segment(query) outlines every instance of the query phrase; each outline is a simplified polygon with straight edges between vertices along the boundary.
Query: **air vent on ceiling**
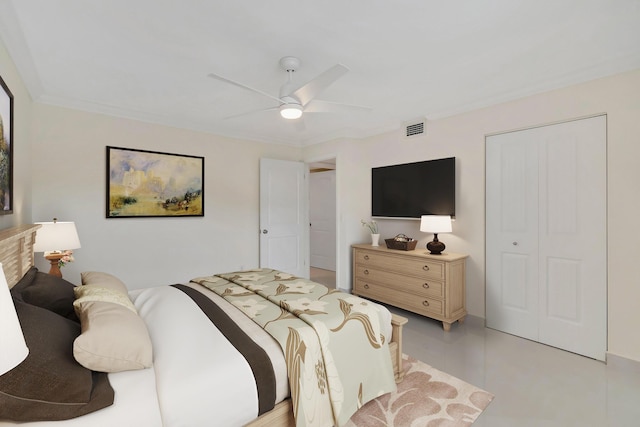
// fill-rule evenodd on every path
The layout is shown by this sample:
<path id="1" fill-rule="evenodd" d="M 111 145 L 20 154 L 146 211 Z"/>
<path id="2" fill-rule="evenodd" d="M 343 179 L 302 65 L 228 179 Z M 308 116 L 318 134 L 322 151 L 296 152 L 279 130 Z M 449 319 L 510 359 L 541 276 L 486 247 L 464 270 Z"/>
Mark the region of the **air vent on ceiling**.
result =
<path id="1" fill-rule="evenodd" d="M 424 125 L 424 121 L 419 121 L 421 122 L 414 122 L 410 124 L 407 124 L 406 127 L 405 137 L 409 138 L 410 137 L 423 134 L 425 130 Z"/>

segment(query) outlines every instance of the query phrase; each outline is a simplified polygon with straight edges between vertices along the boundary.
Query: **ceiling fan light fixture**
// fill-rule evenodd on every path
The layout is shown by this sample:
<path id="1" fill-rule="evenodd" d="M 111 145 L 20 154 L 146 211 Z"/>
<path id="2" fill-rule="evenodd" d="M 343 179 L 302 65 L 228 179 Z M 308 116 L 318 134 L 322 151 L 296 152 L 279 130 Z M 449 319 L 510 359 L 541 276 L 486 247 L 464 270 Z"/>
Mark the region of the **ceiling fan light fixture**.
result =
<path id="1" fill-rule="evenodd" d="M 297 119 L 301 117 L 303 112 L 301 105 L 297 104 L 283 104 L 280 108 L 280 113 L 283 118 L 291 120 L 293 119 Z"/>

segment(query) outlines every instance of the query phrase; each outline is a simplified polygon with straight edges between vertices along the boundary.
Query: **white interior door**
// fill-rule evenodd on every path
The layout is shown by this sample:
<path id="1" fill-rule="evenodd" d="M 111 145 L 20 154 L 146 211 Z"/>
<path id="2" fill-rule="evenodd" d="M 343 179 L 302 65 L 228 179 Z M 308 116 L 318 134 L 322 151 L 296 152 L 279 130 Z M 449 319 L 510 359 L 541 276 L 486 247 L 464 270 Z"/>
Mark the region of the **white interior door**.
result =
<path id="1" fill-rule="evenodd" d="M 540 189 L 539 193 L 540 229 L 539 237 L 540 269 L 540 299 L 543 310 L 540 316 L 540 332 L 541 342 L 601 360 L 605 360 L 607 324 L 607 293 L 606 160 L 606 115 L 554 125 L 552 129 L 540 128 Z"/>
<path id="2" fill-rule="evenodd" d="M 306 164 L 298 162 L 268 159 L 261 159 L 260 164 L 260 266 L 279 270 L 293 274 L 297 276 L 309 278 L 308 250 L 309 246 L 308 193 L 308 184 L 306 178 Z"/>
<path id="3" fill-rule="evenodd" d="M 310 173 L 309 185 L 310 189 L 309 206 L 310 228 L 310 266 L 332 271 L 336 271 L 336 173 L 334 169 L 333 170 Z"/>
<path id="4" fill-rule="evenodd" d="M 486 212 L 487 234 L 487 326 L 601 360 L 605 359 L 607 322 L 606 313 L 607 265 L 606 242 L 606 116 L 591 118 L 487 137 L 487 207 Z"/>
<path id="5" fill-rule="evenodd" d="M 534 340 L 538 339 L 539 296 L 538 288 L 538 210 L 537 145 L 531 135 L 524 131 L 492 136 L 486 143 L 486 256 L 486 296 L 487 326 L 499 330 Z"/>

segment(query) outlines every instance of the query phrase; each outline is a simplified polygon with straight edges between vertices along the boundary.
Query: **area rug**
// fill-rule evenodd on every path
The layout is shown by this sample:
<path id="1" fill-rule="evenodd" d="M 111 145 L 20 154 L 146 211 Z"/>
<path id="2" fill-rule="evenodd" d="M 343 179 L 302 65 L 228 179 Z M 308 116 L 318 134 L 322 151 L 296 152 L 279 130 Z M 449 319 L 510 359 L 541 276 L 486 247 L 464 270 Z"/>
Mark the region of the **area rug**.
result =
<path id="1" fill-rule="evenodd" d="M 404 379 L 398 386 L 396 392 L 383 395 L 365 404 L 347 423 L 345 427 L 463 427 L 470 426 L 495 397 L 490 393 L 434 368 L 422 362 L 404 355 L 403 360 Z"/>

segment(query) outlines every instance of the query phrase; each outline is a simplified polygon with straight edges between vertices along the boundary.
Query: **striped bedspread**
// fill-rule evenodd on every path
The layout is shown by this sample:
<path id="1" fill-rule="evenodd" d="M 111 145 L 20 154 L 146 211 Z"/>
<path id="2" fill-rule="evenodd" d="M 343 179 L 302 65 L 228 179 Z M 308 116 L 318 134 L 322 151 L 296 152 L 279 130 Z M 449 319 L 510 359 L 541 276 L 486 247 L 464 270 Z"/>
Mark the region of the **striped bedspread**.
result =
<path id="1" fill-rule="evenodd" d="M 380 307 L 361 298 L 330 289 L 314 282 L 271 269 L 259 269 L 198 278 L 191 280 L 211 290 L 236 306 L 273 336 L 282 348 L 286 361 L 296 425 L 300 427 L 327 427 L 344 425 L 358 408 L 370 400 L 396 389 L 389 349 L 382 331 L 387 318 L 379 313 Z"/>
<path id="2" fill-rule="evenodd" d="M 258 415 L 271 409 L 278 403 L 290 396 L 285 361 L 278 343 L 258 325 L 232 305 L 213 292 L 195 283 L 143 289 L 135 295 L 134 302 L 141 316 L 147 323 L 153 344 L 157 395 L 163 426 L 206 426 L 210 425 L 241 426 L 255 419 Z M 109 423 L 99 425 L 117 425 Z"/>
<path id="3" fill-rule="evenodd" d="M 178 284 L 173 286 L 188 295 L 226 338 L 242 355 L 250 366 L 255 380 L 259 405 L 258 415 L 260 415 L 273 409 L 276 401 L 276 379 L 271 361 L 266 351 L 251 338 L 246 333 L 218 304 L 200 292 L 188 286 Z"/>

